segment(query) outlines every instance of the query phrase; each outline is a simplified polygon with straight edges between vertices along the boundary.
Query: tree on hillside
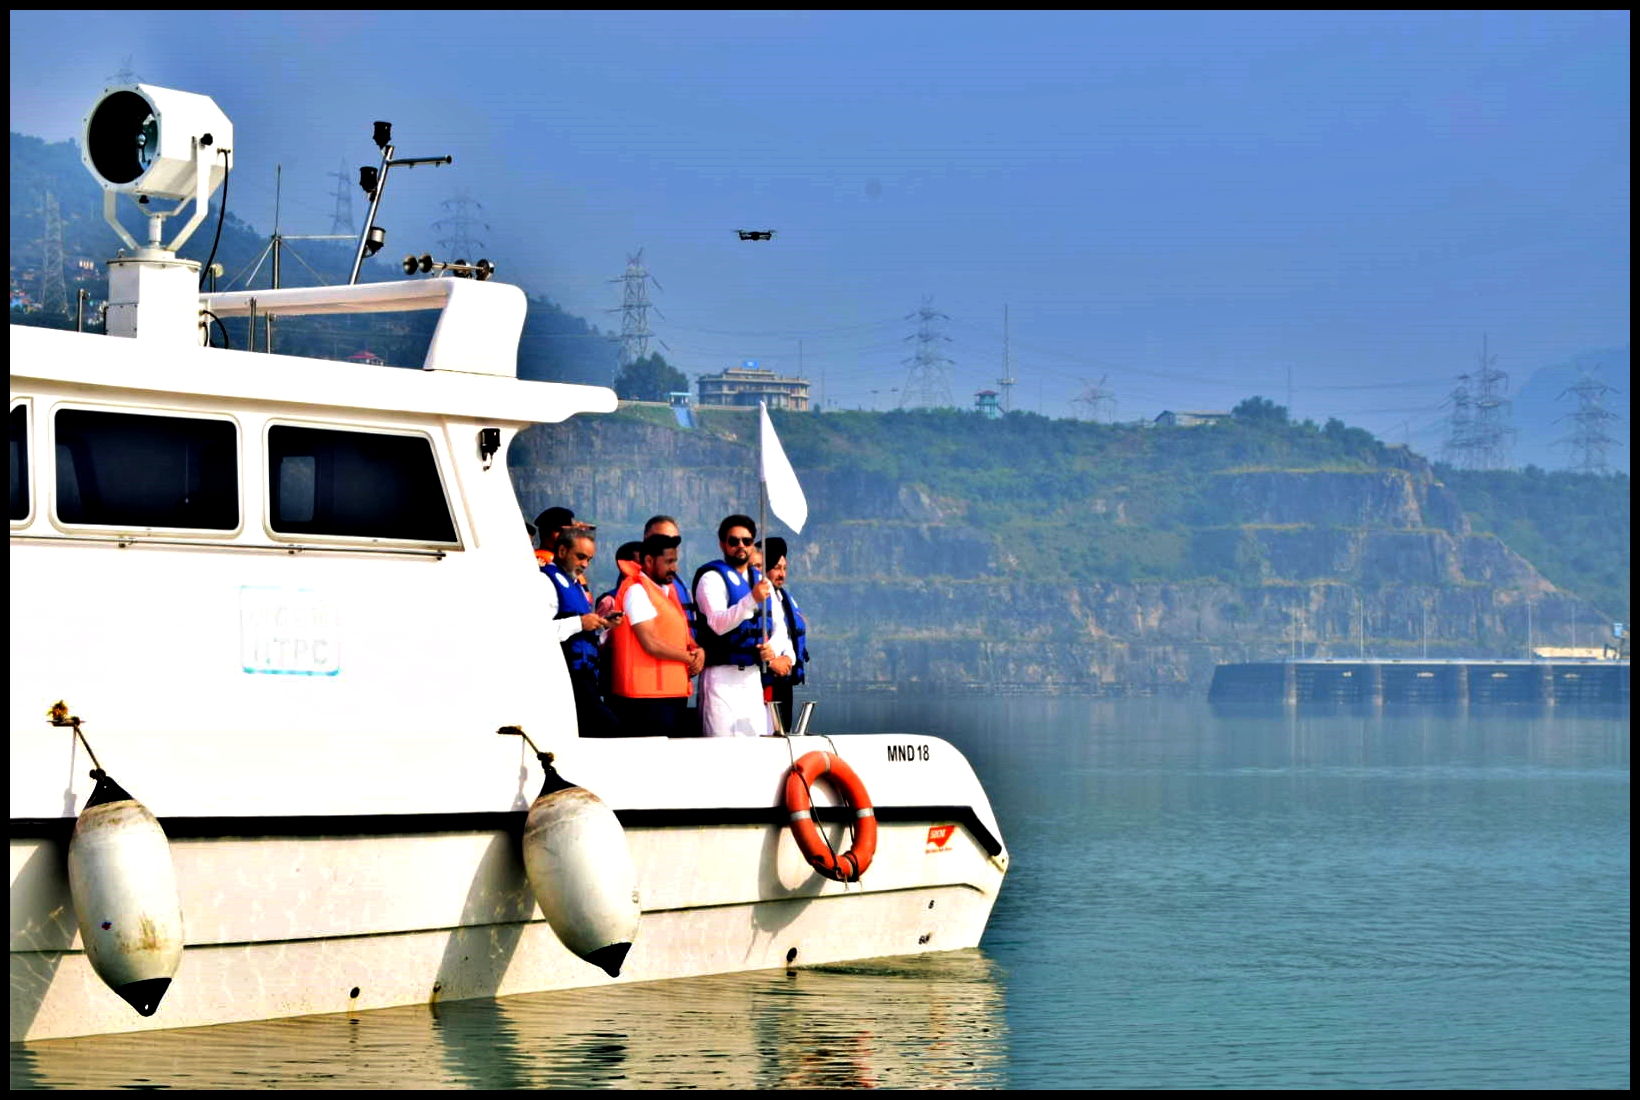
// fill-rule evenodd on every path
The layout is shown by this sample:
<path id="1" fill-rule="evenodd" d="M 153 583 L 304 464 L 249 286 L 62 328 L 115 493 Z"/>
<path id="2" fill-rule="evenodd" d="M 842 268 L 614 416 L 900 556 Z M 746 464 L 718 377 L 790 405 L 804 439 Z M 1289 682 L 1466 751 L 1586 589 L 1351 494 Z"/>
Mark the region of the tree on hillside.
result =
<path id="1" fill-rule="evenodd" d="M 646 357 L 635 360 L 620 370 L 615 379 L 615 388 L 618 398 L 623 400 L 666 401 L 669 393 L 688 390 L 688 379 L 682 372 L 670 366 L 659 353 L 655 352 Z"/>
<path id="2" fill-rule="evenodd" d="M 1231 414 L 1236 421 L 1258 427 L 1278 427 L 1286 425 L 1289 420 L 1288 409 L 1258 395 L 1244 400 L 1234 407 Z"/>

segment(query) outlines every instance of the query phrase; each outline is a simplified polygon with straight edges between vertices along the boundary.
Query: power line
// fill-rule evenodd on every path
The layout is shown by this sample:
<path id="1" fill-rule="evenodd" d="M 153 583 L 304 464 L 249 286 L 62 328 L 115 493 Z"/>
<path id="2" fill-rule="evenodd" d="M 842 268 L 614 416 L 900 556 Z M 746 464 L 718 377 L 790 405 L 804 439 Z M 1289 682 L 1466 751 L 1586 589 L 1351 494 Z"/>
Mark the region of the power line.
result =
<path id="1" fill-rule="evenodd" d="M 670 323 L 676 330 L 701 334 L 743 338 L 796 339 L 813 339 L 864 331 L 870 329 L 903 324 L 903 318 L 890 318 L 877 321 L 825 329 L 795 330 L 753 330 L 743 331 L 712 329 Z"/>

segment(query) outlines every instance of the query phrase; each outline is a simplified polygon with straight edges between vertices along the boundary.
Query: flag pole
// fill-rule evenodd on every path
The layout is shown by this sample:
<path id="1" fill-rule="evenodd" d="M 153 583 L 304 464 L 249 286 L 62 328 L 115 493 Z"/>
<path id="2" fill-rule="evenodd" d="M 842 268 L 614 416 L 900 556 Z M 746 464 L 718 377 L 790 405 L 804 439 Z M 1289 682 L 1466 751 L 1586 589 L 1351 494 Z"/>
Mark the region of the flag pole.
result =
<path id="1" fill-rule="evenodd" d="M 766 415 L 766 405 L 760 400 L 760 421 L 758 459 L 760 499 L 759 508 L 758 529 L 765 545 L 768 537 L 766 530 L 767 492 L 761 424 L 761 417 Z M 766 601 L 761 609 L 760 622 L 762 633 L 762 641 L 766 646 L 769 636 L 768 631 L 771 611 Z M 760 571 L 766 577 L 768 564 L 765 556 L 759 554 L 763 559 L 763 565 Z"/>
<path id="2" fill-rule="evenodd" d="M 761 422 L 766 413 L 763 402 L 760 401 L 760 413 L 758 457 L 759 505 L 758 530 L 765 546 L 767 542 L 766 522 L 767 500 L 766 471 L 764 460 Z M 776 708 L 773 703 L 765 703 L 764 708 L 771 733 L 783 733 L 775 714 Z M 766 603 L 761 609 L 760 626 L 763 646 L 767 646 L 769 638 L 769 612 Z M 769 666 L 760 653 L 759 664 L 760 673 L 759 698 L 765 698 L 762 685 L 762 678 L 767 675 Z M 760 555 L 763 559 L 762 574 L 767 575 L 767 556 Z"/>

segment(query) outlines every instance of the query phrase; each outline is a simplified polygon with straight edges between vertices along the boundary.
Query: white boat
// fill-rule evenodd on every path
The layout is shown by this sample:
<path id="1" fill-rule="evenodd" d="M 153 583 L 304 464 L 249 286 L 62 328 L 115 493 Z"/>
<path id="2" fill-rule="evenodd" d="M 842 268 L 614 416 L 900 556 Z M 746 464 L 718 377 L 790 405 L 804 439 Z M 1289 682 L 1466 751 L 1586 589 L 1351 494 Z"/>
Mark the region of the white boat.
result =
<path id="1" fill-rule="evenodd" d="M 448 276 L 369 285 L 199 294 L 197 265 L 174 257 L 231 158 L 232 128 L 207 98 L 139 84 L 105 91 L 87 120 L 87 163 L 113 204 L 119 193 L 182 200 L 150 221 L 150 243 L 111 262 L 110 336 L 11 326 L 10 779 L 11 1041 L 255 1020 L 976 947 L 1009 862 L 992 809 L 971 767 L 950 743 L 920 735 L 713 739 L 579 739 L 563 655 L 541 627 L 553 605 L 530 548 L 503 456 L 518 430 L 615 408 L 611 390 L 516 379 L 525 296 L 513 285 Z M 630 856 L 640 915 L 617 979 L 573 952 L 543 917 L 520 844 L 544 771 L 534 751 L 501 728 L 520 727 L 565 776 L 613 809 Z M 438 309 L 442 312 L 422 371 L 202 346 L 206 318 Z M 782 790 L 795 761 L 819 750 L 851 763 L 873 802 L 880 835 L 870 868 L 854 883 L 818 875 L 796 847 Z M 182 952 L 164 996 L 142 1016 L 93 966 L 85 941 L 131 917 L 155 941 L 148 910 L 180 905 Z M 82 847 L 73 890 L 67 852 L 100 767 L 160 822 L 174 873 L 174 900 L 145 901 L 152 850 Z M 814 786 L 816 813 L 839 852 L 857 813 L 823 783 Z M 98 158 L 98 142 L 129 142 L 141 132 L 140 172 Z M 192 198 L 194 220 L 166 247 L 160 230 Z M 60 699 L 80 726 L 49 720 Z M 620 865 L 591 851 L 582 864 Z"/>

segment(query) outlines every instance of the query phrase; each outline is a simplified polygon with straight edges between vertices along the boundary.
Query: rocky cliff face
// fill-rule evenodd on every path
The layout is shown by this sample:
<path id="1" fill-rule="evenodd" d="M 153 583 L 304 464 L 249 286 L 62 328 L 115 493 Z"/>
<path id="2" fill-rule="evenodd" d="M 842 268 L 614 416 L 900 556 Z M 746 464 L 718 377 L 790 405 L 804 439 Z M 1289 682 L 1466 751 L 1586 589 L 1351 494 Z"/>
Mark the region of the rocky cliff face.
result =
<path id="1" fill-rule="evenodd" d="M 800 472 L 810 505 L 811 523 L 792 542 L 791 586 L 812 622 L 815 688 L 1046 691 L 1125 694 L 1205 692 L 1216 663 L 1303 655 L 1524 656 L 1529 626 L 1536 644 L 1570 644 L 1576 622 L 1587 639 L 1601 614 L 1558 590 L 1494 536 L 1471 533 L 1459 504 L 1420 461 L 1406 458 L 1404 467 L 1341 471 L 1255 469 L 1222 472 L 1210 491 L 1219 523 L 1190 531 L 1191 559 L 1202 579 L 1183 583 L 1116 583 L 1095 576 L 1019 576 L 1001 534 L 969 526 L 967 502 L 940 498 L 918 483 L 891 484 L 846 467 Z M 717 555 L 716 524 L 733 511 L 757 516 L 755 451 L 737 441 L 607 416 L 536 428 L 519 435 L 508 457 L 526 517 L 551 504 L 564 504 L 601 527 L 595 582 L 613 582 L 612 551 L 658 512 L 676 516 L 685 534 L 684 561 L 690 569 Z M 1112 514 L 1120 524 L 1119 503 L 1100 495 L 1068 511 Z"/>

